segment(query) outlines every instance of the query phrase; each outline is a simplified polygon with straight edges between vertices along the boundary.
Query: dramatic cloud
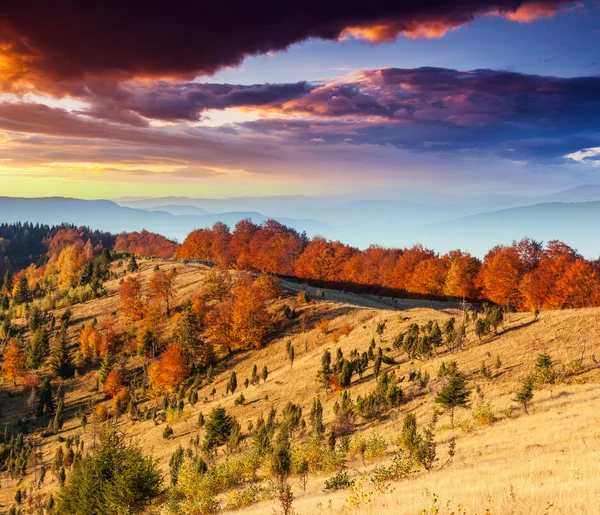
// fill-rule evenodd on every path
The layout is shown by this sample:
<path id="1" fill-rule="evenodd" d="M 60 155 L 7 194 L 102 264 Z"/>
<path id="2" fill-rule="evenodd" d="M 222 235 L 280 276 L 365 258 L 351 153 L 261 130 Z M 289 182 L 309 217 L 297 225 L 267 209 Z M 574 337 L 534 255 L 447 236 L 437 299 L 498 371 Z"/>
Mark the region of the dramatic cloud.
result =
<path id="1" fill-rule="evenodd" d="M 518 21 L 528 21 L 551 15 L 570 2 L 566 0 L 478 0 L 402 2 L 395 0 L 351 0 L 343 2 L 328 0 L 307 0 L 303 2 L 276 2 L 269 0 L 250 2 L 186 2 L 182 3 L 146 2 L 142 6 L 129 2 L 86 2 L 77 4 L 64 0 L 52 2 L 4 2 L 0 8 L 0 86 L 6 90 L 25 90 L 31 86 L 56 94 L 84 95 L 88 82 L 101 76 L 117 82 L 133 78 L 162 77 L 190 78 L 200 74 L 209 74 L 224 67 L 238 64 L 247 56 L 282 50 L 293 44 L 312 38 L 335 40 L 351 36 L 366 39 L 372 42 L 389 41 L 401 35 L 412 37 L 439 37 L 447 31 L 484 16 L 495 15 Z"/>
<path id="2" fill-rule="evenodd" d="M 141 117 L 169 121 L 198 121 L 201 117 L 201 113 L 209 109 L 250 108 L 273 105 L 280 105 L 295 98 L 302 97 L 314 87 L 304 82 L 289 84 L 235 85 L 223 84 L 210 84 L 190 82 L 177 83 L 161 81 L 148 83 L 128 82 L 113 89 L 90 92 L 85 100 L 94 106 L 85 113 L 92 116 L 134 125 L 148 124 Z"/>

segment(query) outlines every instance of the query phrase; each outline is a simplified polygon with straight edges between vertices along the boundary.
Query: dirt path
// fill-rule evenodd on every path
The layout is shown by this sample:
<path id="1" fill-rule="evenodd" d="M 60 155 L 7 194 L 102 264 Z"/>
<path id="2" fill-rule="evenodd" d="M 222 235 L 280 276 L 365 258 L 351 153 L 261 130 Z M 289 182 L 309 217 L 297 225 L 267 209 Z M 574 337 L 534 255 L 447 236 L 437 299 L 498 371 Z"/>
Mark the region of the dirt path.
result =
<path id="1" fill-rule="evenodd" d="M 374 309 L 395 310 L 399 311 L 416 308 L 422 308 L 426 307 L 439 310 L 450 309 L 457 309 L 459 305 L 455 302 L 447 302 L 413 299 L 397 299 L 366 294 L 358 294 L 337 290 L 313 287 L 306 284 L 298 283 L 281 279 L 281 284 L 282 288 L 293 293 L 297 293 L 301 291 L 305 291 L 313 298 L 320 298 L 336 302 Z"/>

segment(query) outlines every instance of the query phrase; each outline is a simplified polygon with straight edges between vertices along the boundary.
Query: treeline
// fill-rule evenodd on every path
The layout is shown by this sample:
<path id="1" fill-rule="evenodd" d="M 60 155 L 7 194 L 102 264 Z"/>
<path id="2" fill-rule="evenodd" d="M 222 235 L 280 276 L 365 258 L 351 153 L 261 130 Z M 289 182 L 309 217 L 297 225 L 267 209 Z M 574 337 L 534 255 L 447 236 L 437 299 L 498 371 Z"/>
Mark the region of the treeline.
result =
<path id="1" fill-rule="evenodd" d="M 180 245 L 174 241 L 168 239 L 161 235 L 143 230 L 139 232 L 122 233 L 117 236 L 114 246 L 114 251 L 125 252 L 144 256 L 170 258 L 173 257 L 179 249 Z"/>
<path id="2" fill-rule="evenodd" d="M 409 248 L 387 248 L 372 246 L 363 251 L 339 242 L 317 237 L 310 240 L 304 235 L 274 220 L 257 225 L 246 219 L 237 223 L 233 232 L 224 223 L 217 223 L 210 229 L 198 229 L 189 234 L 176 254 L 183 259 L 204 259 L 220 266 L 246 270 L 255 270 L 307 279 L 348 284 L 374 285 L 394 289 L 404 293 L 487 300 L 511 309 L 524 310 L 577 308 L 600 305 L 600 265 L 598 261 L 586 261 L 578 252 L 562 242 L 554 240 L 546 244 L 527 238 L 509 245 L 499 245 L 490 250 L 482 261 L 466 252 L 454 250 L 442 255 L 419 244 Z"/>
<path id="3" fill-rule="evenodd" d="M 78 228 L 72 225 L 66 224 L 54 226 L 24 222 L 26 223 L 0 224 L 0 273 L 2 277 L 8 272 L 15 273 L 33 264 L 37 266 L 43 265 L 50 256 L 59 254 L 64 248 L 78 241 L 85 242 L 89 239 L 95 247 L 101 245 L 105 248 L 112 248 L 114 241 L 114 236 L 106 232 L 98 231 L 93 231 L 85 227 Z"/>

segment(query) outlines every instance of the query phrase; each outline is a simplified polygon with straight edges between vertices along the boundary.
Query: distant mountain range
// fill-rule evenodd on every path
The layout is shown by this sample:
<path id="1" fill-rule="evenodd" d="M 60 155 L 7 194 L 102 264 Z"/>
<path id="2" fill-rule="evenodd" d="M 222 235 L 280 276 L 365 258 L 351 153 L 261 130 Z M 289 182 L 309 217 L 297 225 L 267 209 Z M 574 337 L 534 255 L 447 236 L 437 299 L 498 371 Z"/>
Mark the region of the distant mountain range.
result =
<path id="1" fill-rule="evenodd" d="M 245 211 L 198 215 L 188 214 L 177 215 L 164 211 L 152 211 L 119 206 L 114 202 L 106 200 L 83 200 L 57 197 L 41 198 L 18 198 L 0 197 L 0 222 L 11 222 L 26 221 L 52 225 L 65 223 L 88 226 L 92 228 L 117 233 L 125 231 L 138 231 L 144 229 L 162 234 L 170 238 L 182 241 L 189 232 L 197 228 L 211 227 L 215 222 L 221 221 L 233 227 L 241 219 L 250 218 L 256 223 L 261 223 L 269 218 L 259 212 Z M 301 220 L 278 216 L 277 221 L 301 231 L 306 231 L 309 236 L 326 232 L 330 229 L 323 223 L 308 219 Z"/>
<path id="2" fill-rule="evenodd" d="M 430 225 L 422 230 L 420 239 L 422 243 L 434 246 L 438 250 L 449 250 L 455 248 L 460 248 L 481 256 L 494 245 L 507 244 L 525 237 L 529 237 L 546 242 L 555 239 L 560 240 L 576 249 L 587 258 L 596 258 L 600 256 L 600 239 L 597 234 L 600 223 L 600 201 L 573 203 L 553 202 L 482 213 Z"/>
<path id="3" fill-rule="evenodd" d="M 51 224 L 67 222 L 117 233 L 145 229 L 182 241 L 191 230 L 211 226 L 219 220 L 232 227 L 241 219 L 249 218 L 258 224 L 271 217 L 310 236 L 320 235 L 363 248 L 371 244 L 400 247 L 421 243 L 441 252 L 459 248 L 482 257 L 492 246 L 528 237 L 544 241 L 559 239 L 579 250 L 585 257 L 594 258 L 600 256 L 600 241 L 596 236 L 600 218 L 600 185 L 585 185 L 542 197 L 487 195 L 461 198 L 449 195 L 431 195 L 403 190 L 391 190 L 384 194 L 375 190 L 364 192 L 364 198 L 356 198 L 358 194 L 320 197 L 302 196 L 277 196 L 213 199 L 182 197 L 144 198 L 125 198 L 114 200 L 84 200 L 61 198 L 42 198 L 36 199 L 0 197 L 0 222 L 30 221 Z"/>

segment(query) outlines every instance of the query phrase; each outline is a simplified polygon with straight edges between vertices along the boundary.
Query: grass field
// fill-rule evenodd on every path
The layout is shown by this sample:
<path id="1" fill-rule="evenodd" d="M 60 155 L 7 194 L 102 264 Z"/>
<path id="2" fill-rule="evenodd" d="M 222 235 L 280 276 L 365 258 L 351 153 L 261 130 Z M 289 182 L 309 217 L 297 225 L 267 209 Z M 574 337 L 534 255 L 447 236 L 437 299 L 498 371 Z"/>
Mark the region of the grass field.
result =
<path id="1" fill-rule="evenodd" d="M 350 490 L 327 495 L 323 491 L 324 477 L 310 477 L 305 492 L 292 477 L 296 513 L 313 515 L 338 512 L 408 514 L 589 514 L 600 513 L 600 481 L 599 370 L 594 354 L 600 355 L 600 309 L 543 312 L 535 322 L 532 313 L 511 314 L 499 335 L 479 341 L 470 328 L 464 348 L 451 353 L 442 347 L 440 353 L 427 361 L 408 360 L 405 354 L 392 348 L 393 338 L 413 322 L 424 324 L 430 319 L 440 322 L 462 315 L 455 307 L 441 303 L 388 303 L 383 300 L 327 291 L 316 304 L 298 305 L 294 294 L 273 302 L 271 309 L 279 310 L 286 304 L 305 314 L 305 328 L 297 319 L 275 335 L 266 348 L 233 355 L 218 366 L 214 383 L 199 390 L 199 403 L 186 407 L 188 418 L 173 425 L 174 437 L 168 440 L 162 438 L 163 424 L 156 425 L 152 420 L 132 423 L 125 415 L 118 420 L 119 427 L 157 459 L 163 471 L 167 472 L 169 458 L 179 445 L 185 446 L 199 431 L 196 422 L 200 412 L 207 415 L 213 407 L 223 406 L 237 417 L 246 434 L 247 424 L 274 407 L 280 411 L 290 401 L 300 404 L 307 415 L 314 398 L 319 397 L 323 403 L 325 424 L 333 422 L 333 407 L 341 392 L 325 392 L 316 380 L 322 354 L 327 347 L 333 354 L 339 346 L 346 356 L 352 349 L 366 351 L 373 337 L 397 363 L 389 366 L 401 377 L 416 369 L 432 377 L 424 392 L 406 380 L 403 385 L 410 401 L 375 422 L 359 422 L 355 430 L 367 435 L 377 432 L 388 441 L 388 454 L 370 463 L 353 457 L 348 464 L 351 476 L 364 486 L 353 494 L 367 493 L 372 489 L 366 475 L 373 467 L 390 461 L 405 412 L 415 413 L 421 426 L 428 422 L 440 384 L 436 374 L 442 360 L 456 360 L 474 389 L 471 409 L 458 409 L 455 429 L 450 427 L 448 414 L 441 414 L 436 435 L 440 464 L 444 462 L 448 441 L 456 436 L 456 456 L 440 470 L 419 473 L 404 481 L 391 484 L 390 491 L 369 494 L 369 502 L 349 502 Z M 67 418 L 61 437 L 81 435 L 89 449 L 101 425 L 88 424 L 85 434 L 75 414 L 77 410 L 108 399 L 94 388 L 97 367 L 65 382 Z M 114 324 L 126 332 L 131 329 L 119 313 L 118 280 L 108 282 L 110 296 L 72 307 L 74 322 L 69 336 L 74 350 L 80 326 L 97 317 L 99 325 Z M 512 397 L 522 379 L 535 370 L 535 360 L 540 352 L 549 352 L 559 373 L 576 371 L 557 383 L 536 389 L 529 416 L 516 407 Z M 5 382 L 0 391 L 2 423 L 12 423 L 28 414 L 26 395 Z M 179 265 L 177 303 L 198 293 L 205 269 L 199 265 Z M 12 502 L 16 489 L 25 487 L 33 480 L 30 473 L 20 484 L 3 478 L 0 493 L 0 512 L 4 512 Z M 353 398 L 372 390 L 375 381 L 371 367 L 360 381 L 356 377 L 348 391 Z M 242 383 L 250 375 L 253 365 L 269 367 L 269 381 L 245 389 Z M 497 421 L 480 426 L 473 417 L 473 409 L 482 403 L 490 403 Z M 38 440 L 42 460 L 50 463 L 58 444 L 56 435 Z M 271 513 L 278 508 L 275 501 L 266 501 L 243 510 L 247 514 Z M 232 369 L 236 371 L 239 385 L 235 395 L 225 396 L 225 384 Z M 142 275 L 146 280 L 156 263 L 167 269 L 174 264 L 157 261 L 143 262 Z M 40 494 L 56 490 L 57 480 L 50 472 Z M 331 334 L 347 325 L 352 331 L 334 343 Z M 494 375 L 490 380 L 479 372 L 482 361 L 492 368 Z M 296 356 L 292 367 L 285 348 L 291 340 Z M 131 357 L 124 364 L 129 370 L 141 365 L 140 358 Z M 387 321 L 382 338 L 375 334 L 378 322 Z M 324 334 L 316 324 L 329 319 L 329 330 Z M 240 392 L 247 398 L 244 406 L 233 405 Z M 214 386 L 217 392 L 214 398 L 209 394 Z"/>

